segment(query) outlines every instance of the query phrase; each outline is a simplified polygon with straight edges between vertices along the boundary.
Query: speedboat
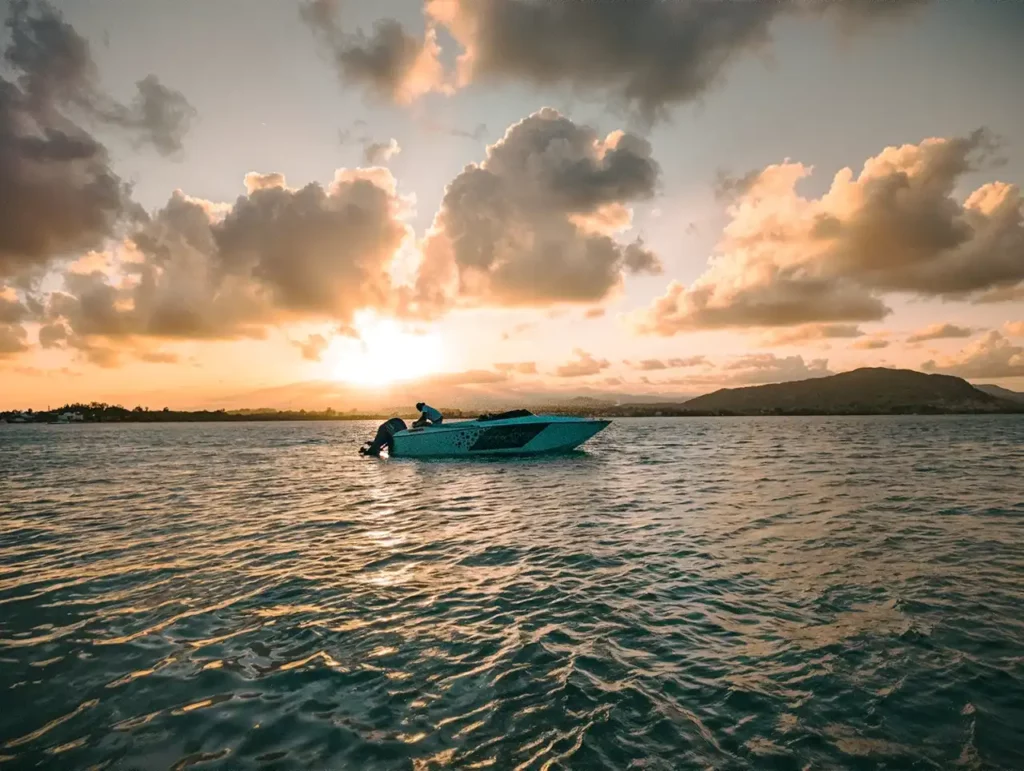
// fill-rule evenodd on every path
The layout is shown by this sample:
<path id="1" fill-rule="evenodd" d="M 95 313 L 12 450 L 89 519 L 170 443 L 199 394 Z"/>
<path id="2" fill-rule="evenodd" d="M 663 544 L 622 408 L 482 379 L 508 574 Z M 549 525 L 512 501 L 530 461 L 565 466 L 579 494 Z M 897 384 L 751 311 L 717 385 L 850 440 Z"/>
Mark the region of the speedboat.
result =
<path id="1" fill-rule="evenodd" d="M 509 412 L 483 415 L 474 420 L 466 420 L 409 428 L 401 418 L 393 418 L 380 426 L 374 440 L 360 448 L 360 454 L 376 456 L 386 447 L 390 457 L 412 457 L 416 458 L 491 455 L 527 455 L 566 452 L 576 448 L 609 425 L 610 420 L 548 415 L 536 415 L 526 410 L 515 410 Z"/>

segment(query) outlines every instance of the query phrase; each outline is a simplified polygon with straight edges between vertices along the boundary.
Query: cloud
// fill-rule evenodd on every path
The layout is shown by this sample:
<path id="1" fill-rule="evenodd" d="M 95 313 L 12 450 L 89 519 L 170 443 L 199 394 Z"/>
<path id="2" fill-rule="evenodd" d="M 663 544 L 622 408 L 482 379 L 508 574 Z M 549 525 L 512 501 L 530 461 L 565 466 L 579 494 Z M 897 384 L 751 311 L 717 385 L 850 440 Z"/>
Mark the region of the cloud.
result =
<path id="1" fill-rule="evenodd" d="M 948 323 L 937 323 L 918 330 L 907 337 L 907 343 L 916 343 L 936 339 L 959 338 L 969 337 L 975 333 L 973 329 Z"/>
<path id="2" fill-rule="evenodd" d="M 244 182 L 247 194 L 251 195 L 257 191 L 262 190 L 276 188 L 286 188 L 286 181 L 284 175 L 280 173 L 270 173 L 248 172 L 244 178 Z"/>
<path id="3" fill-rule="evenodd" d="M 591 308 L 585 311 L 584 318 L 589 319 L 601 318 L 601 317 L 605 316 L 606 312 L 604 308 L 599 307 L 595 308 Z"/>
<path id="4" fill-rule="evenodd" d="M 515 363 L 497 363 L 493 366 L 500 372 L 506 373 L 533 374 L 537 374 L 537 367 L 535 362 L 517 362 Z"/>
<path id="5" fill-rule="evenodd" d="M 890 345 L 890 341 L 880 338 L 875 337 L 856 341 L 850 347 L 861 350 L 877 350 L 886 348 Z"/>
<path id="6" fill-rule="evenodd" d="M 547 107 L 510 127 L 503 138 L 489 147 L 484 162 L 467 166 L 446 188 L 444 199 L 423 244 L 424 257 L 417 281 L 417 300 L 421 313 L 436 313 L 457 302 L 466 305 L 540 306 L 563 302 L 592 303 L 601 300 L 621 284 L 624 273 L 660 271 L 658 259 L 637 240 L 625 245 L 612 238 L 596 221 L 614 211 L 616 220 L 628 201 L 652 197 L 660 172 L 647 141 L 619 130 L 602 139 L 589 127 L 578 125 Z"/>
<path id="7" fill-rule="evenodd" d="M 392 19 L 377 20 L 371 35 L 366 35 L 361 29 L 353 33 L 344 31 L 339 23 L 334 0 L 313 0 L 300 7 L 301 17 L 330 52 L 339 77 L 345 83 L 365 86 L 378 95 L 399 103 L 407 103 L 426 93 L 447 90 L 443 68 L 439 58 L 440 51 L 434 26 L 428 26 L 421 40 L 408 35 L 400 23 Z"/>
<path id="8" fill-rule="evenodd" d="M 27 333 L 23 326 L 15 324 L 0 323 L 0 358 L 10 356 L 24 352 L 28 349 L 26 342 Z"/>
<path id="9" fill-rule="evenodd" d="M 732 175 L 720 169 L 716 174 L 716 178 L 713 187 L 713 193 L 716 200 L 722 202 L 730 202 L 746 194 L 758 180 L 761 173 L 761 169 L 754 169 L 738 177 Z"/>
<path id="10" fill-rule="evenodd" d="M 648 359 L 642 360 L 632 365 L 634 369 L 642 371 L 650 371 L 699 366 L 707 364 L 707 359 L 703 356 L 696 356 L 685 358 L 672 358 L 667 360 L 655 359 Z"/>
<path id="11" fill-rule="evenodd" d="M 772 345 L 784 345 L 829 339 L 861 337 L 863 333 L 856 324 L 807 324 L 796 327 L 780 329 L 770 333 L 764 339 L 765 344 Z"/>
<path id="12" fill-rule="evenodd" d="M 1002 287 L 985 291 L 980 294 L 975 298 L 977 303 L 998 303 L 1024 301 L 1024 284 L 1008 287 Z"/>
<path id="13" fill-rule="evenodd" d="M 82 373 L 66 367 L 60 368 L 50 368 L 44 369 L 28 366 L 12 366 L 10 371 L 23 375 L 33 377 L 52 377 L 56 376 L 69 377 L 80 377 Z"/>
<path id="14" fill-rule="evenodd" d="M 806 363 L 801 355 L 778 357 L 773 354 L 751 354 L 739 358 L 722 366 L 723 376 L 710 375 L 709 379 L 717 378 L 717 382 L 726 382 L 737 385 L 747 385 L 800 380 L 827 376 L 833 374 L 828 368 L 826 359 L 814 359 Z"/>
<path id="15" fill-rule="evenodd" d="M 183 148 L 183 140 L 197 114 L 195 109 L 181 92 L 169 88 L 162 84 L 156 76 L 149 75 L 135 83 L 138 92 L 130 107 L 111 102 L 98 109 L 98 114 L 105 122 L 138 132 L 141 142 L 150 143 L 160 154 L 169 156 L 180 152 Z"/>
<path id="16" fill-rule="evenodd" d="M 321 361 L 322 356 L 328 345 L 328 341 L 322 334 L 312 334 L 304 341 L 296 341 L 292 343 L 301 351 L 303 359 L 311 361 Z"/>
<path id="17" fill-rule="evenodd" d="M 382 165 L 401 152 L 401 148 L 396 139 L 392 138 L 386 143 L 378 142 L 374 142 L 365 146 L 363 156 L 366 164 L 372 166 Z"/>
<path id="18" fill-rule="evenodd" d="M 0 76 L 0 176 L 4 187 L 0 218 L 0 277 L 36 278 L 56 259 L 99 246 L 115 233 L 119 221 L 144 216 L 131 201 L 128 187 L 111 169 L 107 149 L 76 121 L 81 119 L 128 129 L 163 153 L 176 151 L 193 112 L 185 97 L 161 85 L 153 75 L 139 81 L 136 102 L 126 107 L 101 91 L 89 44 L 48 3 L 15 0 L 9 4 L 6 25 L 10 34 L 3 57 L 13 81 Z"/>
<path id="19" fill-rule="evenodd" d="M 925 361 L 921 366 L 924 371 L 954 375 L 966 378 L 996 378 L 1024 376 L 1024 346 L 1015 345 L 997 331 L 992 330 L 960 352 L 957 356 L 936 360 Z"/>
<path id="20" fill-rule="evenodd" d="M 147 363 L 177 363 L 180 357 L 173 353 L 158 351 L 142 351 L 137 354 L 136 358 Z"/>
<path id="21" fill-rule="evenodd" d="M 485 123 L 478 123 L 472 130 L 468 130 L 455 126 L 441 122 L 428 116 L 424 118 L 421 124 L 425 131 L 436 133 L 443 133 L 455 137 L 468 139 L 476 141 L 482 141 L 487 134 L 488 128 Z"/>
<path id="22" fill-rule="evenodd" d="M 30 311 L 28 307 L 22 303 L 14 291 L 0 285 L 0 324 L 15 324 L 29 319 L 30 315 Z"/>
<path id="23" fill-rule="evenodd" d="M 681 332 L 708 329 L 787 326 L 822 322 L 873 321 L 883 319 L 890 311 L 883 303 L 850 283 L 811 278 L 794 270 L 760 272 L 765 283 L 756 285 L 757 271 L 735 275 L 736 284 L 717 283 L 720 277 L 710 277 L 708 273 L 722 273 L 725 268 L 717 268 L 718 263 L 698 280 L 703 282 L 688 289 L 677 281 L 671 282 L 663 296 L 656 299 L 650 307 L 633 316 L 636 329 L 639 333 L 671 336 Z M 747 286 L 736 286 L 747 281 Z"/>
<path id="24" fill-rule="evenodd" d="M 47 349 L 58 348 L 62 346 L 70 335 L 68 329 L 63 323 L 58 322 L 53 324 L 47 324 L 40 327 L 38 334 L 38 339 L 42 348 Z"/>
<path id="25" fill-rule="evenodd" d="M 131 246 L 112 272 L 64 273 L 64 290 L 51 294 L 46 311 L 47 323 L 65 323 L 74 347 L 84 351 L 97 346 L 97 339 L 113 340 L 139 338 L 223 339 L 264 336 L 267 324 L 299 320 L 328 320 L 348 325 L 357 309 L 390 307 L 394 302 L 389 268 L 396 252 L 411 233 L 402 219 L 407 209 L 389 172 L 383 169 L 339 170 L 328 188 L 314 182 L 298 189 L 287 188 L 281 175 L 246 175 L 248 192 L 226 208 L 187 197 L 179 191 L 145 225 L 132 234 Z"/>
<path id="26" fill-rule="evenodd" d="M 1006 322 L 1003 327 L 1008 335 L 1016 337 L 1024 337 L 1024 321 L 1019 321 L 1015 322 Z"/>
<path id="27" fill-rule="evenodd" d="M 557 368 L 555 374 L 560 377 L 577 377 L 594 375 L 611 365 L 606 359 L 596 359 L 590 354 L 580 349 L 575 349 L 574 352 L 576 358 Z"/>
<path id="28" fill-rule="evenodd" d="M 371 141 L 371 138 L 364 133 L 367 126 L 366 120 L 360 119 L 355 119 L 349 126 L 338 130 L 338 139 L 340 144 L 345 145 L 352 143 L 365 144 Z M 357 129 L 360 131 L 360 135 L 356 136 Z"/>
<path id="29" fill-rule="evenodd" d="M 518 324 L 517 324 L 510 329 L 502 333 L 502 340 L 505 341 L 521 336 L 526 332 L 536 328 L 537 324 L 534 322 L 523 322 Z"/>
<path id="30" fill-rule="evenodd" d="M 664 116 L 669 106 L 698 99 L 720 81 L 731 65 L 749 51 L 763 50 L 770 42 L 770 23 L 779 14 L 806 13 L 838 15 L 843 21 L 897 15 L 890 10 L 876 14 L 875 6 L 889 4 L 839 3 L 807 4 L 795 2 L 706 2 L 690 3 L 635 0 L 628 2 L 536 2 L 532 0 L 426 0 L 427 13 L 436 23 L 444 25 L 463 49 L 458 62 L 457 82 L 462 85 L 479 80 L 514 80 L 542 87 L 562 85 L 614 102 L 648 121 Z M 852 14 L 847 5 L 857 5 Z"/>
<path id="31" fill-rule="evenodd" d="M 444 373 L 427 376 L 416 383 L 425 387 L 446 387 L 470 385 L 482 385 L 498 383 L 502 383 L 508 380 L 508 374 L 506 373 L 484 370 L 470 370 L 462 372 Z"/>
<path id="32" fill-rule="evenodd" d="M 848 168 L 837 173 L 828 192 L 819 199 L 806 199 L 796 193 L 796 184 L 810 173 L 810 168 L 791 162 L 767 167 L 729 207 L 730 220 L 706 271 L 688 288 L 674 281 L 665 294 L 634 319 L 640 331 L 665 335 L 701 328 L 790 326 L 809 323 L 875 321 L 889 313 L 879 296 L 891 292 L 949 299 L 980 299 L 987 292 L 1024 283 L 1024 219 L 1018 187 L 997 181 L 981 186 L 960 203 L 952 194 L 964 174 L 979 169 L 990 155 L 995 141 L 983 129 L 963 138 L 922 140 L 921 144 L 887 148 L 866 162 L 858 177 Z"/>

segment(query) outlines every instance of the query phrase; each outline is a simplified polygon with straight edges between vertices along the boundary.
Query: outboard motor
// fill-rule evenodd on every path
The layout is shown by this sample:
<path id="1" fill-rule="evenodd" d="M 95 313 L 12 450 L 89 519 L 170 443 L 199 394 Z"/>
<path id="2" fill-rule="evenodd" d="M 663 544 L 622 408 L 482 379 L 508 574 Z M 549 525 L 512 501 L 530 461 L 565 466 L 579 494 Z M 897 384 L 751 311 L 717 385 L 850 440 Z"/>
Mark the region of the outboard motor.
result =
<path id="1" fill-rule="evenodd" d="M 382 424 L 378 429 L 374 440 L 363 445 L 358 452 L 362 455 L 379 456 L 382 449 L 386 448 L 391 449 L 393 435 L 397 432 L 407 429 L 407 425 L 401 418 L 395 417 Z"/>

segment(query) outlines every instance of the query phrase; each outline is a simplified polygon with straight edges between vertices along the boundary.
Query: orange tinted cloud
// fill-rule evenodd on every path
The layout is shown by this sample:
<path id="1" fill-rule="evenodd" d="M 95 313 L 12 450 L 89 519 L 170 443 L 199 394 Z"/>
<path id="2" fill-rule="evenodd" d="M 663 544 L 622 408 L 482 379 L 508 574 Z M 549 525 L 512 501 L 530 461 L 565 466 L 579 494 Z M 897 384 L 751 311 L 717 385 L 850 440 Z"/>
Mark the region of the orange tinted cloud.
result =
<path id="1" fill-rule="evenodd" d="M 966 378 L 996 378 L 1024 376 L 1024 346 L 1015 345 L 998 332 L 993 330 L 969 345 L 957 355 L 936 360 L 929 360 L 922 363 L 921 368 L 928 371 L 955 375 Z"/>
<path id="2" fill-rule="evenodd" d="M 597 359 L 587 352 L 581 349 L 574 349 L 575 358 L 557 368 L 555 374 L 559 377 L 580 377 L 598 374 L 611 365 L 607 359 Z"/>
<path id="3" fill-rule="evenodd" d="M 889 312 L 880 297 L 889 292 L 906 292 L 922 296 L 981 300 L 989 291 L 1024 286 L 1024 219 L 1018 187 L 997 182 L 978 187 L 962 204 L 952 196 L 959 179 L 988 157 L 994 142 L 985 131 L 961 138 L 924 140 L 919 144 L 888 148 L 866 162 L 857 177 L 849 168 L 837 173 L 828 192 L 819 199 L 807 199 L 796 193 L 796 184 L 810 173 L 810 167 L 790 162 L 768 167 L 744 185 L 729 208 L 730 219 L 707 270 L 688 288 L 677 282 L 635 319 L 640 330 L 665 336 L 692 329 L 880 320 Z"/>
<path id="4" fill-rule="evenodd" d="M 907 342 L 914 343 L 937 339 L 960 338 L 969 337 L 974 333 L 973 329 L 948 323 L 937 323 L 918 330 L 907 337 Z"/>
<path id="5" fill-rule="evenodd" d="M 136 255 L 115 264 L 113 271 L 65 272 L 63 290 L 50 295 L 44 314 L 47 332 L 44 344 L 59 345 L 63 339 L 101 364 L 115 363 L 111 349 L 119 339 L 128 348 L 138 348 L 143 338 L 222 339 L 265 336 L 265 326 L 283 321 L 322 320 L 349 323 L 357 309 L 390 307 L 395 303 L 389 269 L 394 256 L 411 231 L 402 220 L 407 210 L 387 169 L 365 170 L 339 170 L 328 188 L 312 182 L 300 189 L 286 188 L 281 174 L 248 174 L 245 181 L 249 192 L 222 211 L 179 193 L 132 235 Z"/>

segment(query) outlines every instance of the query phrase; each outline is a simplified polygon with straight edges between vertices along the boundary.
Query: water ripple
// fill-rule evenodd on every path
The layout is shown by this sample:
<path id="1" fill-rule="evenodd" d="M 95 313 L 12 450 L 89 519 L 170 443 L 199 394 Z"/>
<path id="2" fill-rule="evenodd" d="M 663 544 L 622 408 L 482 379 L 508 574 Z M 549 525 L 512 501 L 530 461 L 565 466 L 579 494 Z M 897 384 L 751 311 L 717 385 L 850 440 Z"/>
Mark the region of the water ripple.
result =
<path id="1" fill-rule="evenodd" d="M 1024 420 L 1013 417 L 870 418 L 620 420 L 570 457 L 508 461 L 367 460 L 353 453 L 376 425 L 347 423 L 2 427 L 0 452 L 0 767 L 444 769 L 915 768 L 1024 768 L 1024 617 L 1020 612 L 1024 584 Z"/>

